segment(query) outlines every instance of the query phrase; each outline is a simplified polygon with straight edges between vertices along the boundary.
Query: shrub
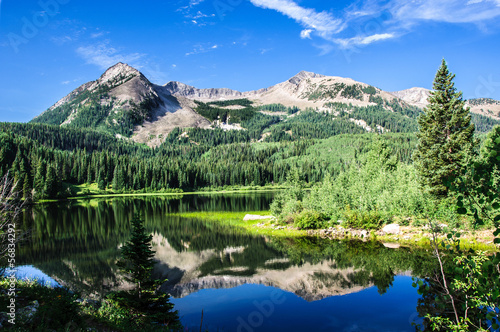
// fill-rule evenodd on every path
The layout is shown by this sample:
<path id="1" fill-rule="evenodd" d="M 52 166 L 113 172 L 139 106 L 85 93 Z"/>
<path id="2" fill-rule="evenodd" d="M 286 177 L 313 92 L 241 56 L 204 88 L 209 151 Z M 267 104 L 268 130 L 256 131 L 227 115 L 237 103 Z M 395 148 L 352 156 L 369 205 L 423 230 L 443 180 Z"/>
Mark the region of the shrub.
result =
<path id="1" fill-rule="evenodd" d="M 295 226 L 301 229 L 317 229 L 325 227 L 326 221 L 325 215 L 319 212 L 310 210 L 304 210 L 297 215 L 294 222 Z"/>
<path id="2" fill-rule="evenodd" d="M 384 220 L 380 212 L 376 210 L 365 211 L 357 210 L 351 210 L 349 206 L 344 210 L 344 219 L 345 217 L 344 225 L 345 225 L 351 228 L 364 229 L 380 229 L 384 222 Z"/>

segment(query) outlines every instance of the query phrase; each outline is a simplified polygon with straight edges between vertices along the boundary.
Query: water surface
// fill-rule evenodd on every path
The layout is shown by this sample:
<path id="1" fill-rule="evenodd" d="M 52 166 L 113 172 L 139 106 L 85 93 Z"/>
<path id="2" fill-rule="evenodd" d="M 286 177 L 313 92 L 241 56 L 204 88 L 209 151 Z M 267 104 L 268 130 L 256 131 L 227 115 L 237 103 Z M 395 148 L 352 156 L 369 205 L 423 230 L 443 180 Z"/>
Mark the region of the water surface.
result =
<path id="1" fill-rule="evenodd" d="M 31 229 L 32 238 L 19 249 L 19 261 L 26 265 L 31 265 L 63 285 L 86 296 L 102 296 L 111 290 L 125 287 L 115 265 L 120 253 L 118 248 L 129 237 L 129 221 L 135 213 L 142 213 L 146 228 L 152 234 L 157 263 L 154 272 L 156 278 L 168 279 L 161 288 L 170 294 L 183 323 L 188 329 L 199 330 L 203 309 L 203 327 L 213 331 L 414 331 L 411 323 L 419 318 L 416 309 L 419 296 L 411 284 L 411 276 L 423 276 L 429 269 L 429 254 L 421 250 L 400 248 L 390 249 L 377 242 L 333 241 L 306 237 L 302 238 L 280 239 L 249 235 L 238 229 L 200 219 L 184 218 L 172 213 L 195 211 L 251 211 L 268 210 L 273 193 L 249 193 L 245 194 L 189 195 L 170 197 L 113 198 L 38 205 L 24 215 L 24 227 Z"/>

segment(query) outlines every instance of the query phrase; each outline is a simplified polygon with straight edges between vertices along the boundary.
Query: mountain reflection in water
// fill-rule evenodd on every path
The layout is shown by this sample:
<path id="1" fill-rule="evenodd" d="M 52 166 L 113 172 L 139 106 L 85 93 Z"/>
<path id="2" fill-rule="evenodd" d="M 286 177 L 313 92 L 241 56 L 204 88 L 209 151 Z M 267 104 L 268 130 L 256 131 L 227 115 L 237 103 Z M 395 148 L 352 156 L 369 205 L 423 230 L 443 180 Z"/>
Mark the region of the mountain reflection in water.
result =
<path id="1" fill-rule="evenodd" d="M 185 195 L 181 197 L 162 197 L 120 198 L 59 203 L 38 205 L 24 215 L 23 227 L 31 230 L 31 239 L 19 249 L 19 262 L 35 266 L 64 286 L 87 295 L 101 296 L 110 290 L 125 287 L 117 271 L 115 263 L 120 254 L 119 246 L 128 239 L 130 227 L 129 222 L 134 213 L 141 213 L 145 220 L 146 229 L 153 234 L 153 243 L 158 263 L 153 274 L 158 279 L 168 279 L 161 289 L 168 292 L 175 298 L 183 298 L 201 290 L 216 289 L 227 289 L 248 284 L 254 284 L 272 287 L 294 294 L 309 302 L 319 301 L 328 297 L 356 293 L 375 285 L 379 294 L 384 294 L 393 284 L 397 274 L 421 276 L 430 268 L 427 251 L 406 248 L 390 249 L 377 242 L 347 241 L 334 241 L 317 238 L 270 238 L 249 235 L 238 229 L 199 219 L 180 217 L 171 213 L 194 211 L 255 211 L 268 209 L 273 193 L 256 193 L 241 195 Z"/>

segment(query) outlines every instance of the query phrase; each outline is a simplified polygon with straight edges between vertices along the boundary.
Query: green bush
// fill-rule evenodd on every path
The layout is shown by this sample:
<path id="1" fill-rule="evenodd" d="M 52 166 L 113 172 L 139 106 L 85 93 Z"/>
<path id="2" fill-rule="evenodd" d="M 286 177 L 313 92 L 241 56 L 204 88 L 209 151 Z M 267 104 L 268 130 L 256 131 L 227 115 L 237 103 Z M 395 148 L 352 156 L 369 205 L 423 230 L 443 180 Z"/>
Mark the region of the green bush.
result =
<path id="1" fill-rule="evenodd" d="M 344 219 L 345 217 L 344 225 L 351 228 L 362 229 L 379 229 L 384 224 L 384 220 L 381 213 L 376 210 L 367 211 L 355 210 L 351 210 L 349 206 L 344 210 Z"/>
<path id="2" fill-rule="evenodd" d="M 319 212 L 315 211 L 308 210 L 304 210 L 296 216 L 294 222 L 295 226 L 301 229 L 318 229 L 326 227 L 326 220 L 325 215 Z"/>
<path id="3" fill-rule="evenodd" d="M 67 330 L 71 327 L 83 327 L 83 320 L 79 309 L 79 305 L 76 301 L 77 295 L 62 287 L 48 287 L 40 284 L 36 281 L 30 281 L 16 280 L 16 305 L 18 309 L 18 313 L 15 326 L 6 325 L 6 327 L 18 328 L 22 330 L 40 331 L 55 330 L 53 331 Z M 3 278 L 0 281 L 0 303 L 4 309 L 9 301 L 7 294 L 10 280 Z M 20 314 L 24 308 L 34 305 L 34 301 L 38 301 L 38 308 L 32 318 L 29 319 Z"/>

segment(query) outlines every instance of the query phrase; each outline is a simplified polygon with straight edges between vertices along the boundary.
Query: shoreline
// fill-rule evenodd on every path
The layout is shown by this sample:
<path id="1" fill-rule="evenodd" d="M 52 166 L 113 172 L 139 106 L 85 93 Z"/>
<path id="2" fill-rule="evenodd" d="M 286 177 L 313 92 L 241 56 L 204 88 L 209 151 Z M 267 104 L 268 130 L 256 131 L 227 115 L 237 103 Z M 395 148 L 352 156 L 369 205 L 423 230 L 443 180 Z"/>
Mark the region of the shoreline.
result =
<path id="1" fill-rule="evenodd" d="M 194 195 L 201 195 L 222 194 L 262 192 L 272 192 L 286 189 L 286 187 L 279 186 L 273 187 L 264 186 L 262 187 L 250 187 L 247 189 L 243 187 L 239 189 L 224 189 L 220 190 L 218 189 L 202 191 L 174 192 L 148 192 L 144 193 L 140 192 L 124 193 L 101 193 L 78 195 L 54 199 L 43 199 L 31 202 L 34 204 L 38 204 L 58 202 L 73 200 L 86 200 L 96 198 L 130 197 L 160 196 L 171 196 Z"/>
<path id="2" fill-rule="evenodd" d="M 381 230 L 372 230 L 350 229 L 339 226 L 322 229 L 309 230 L 299 229 L 290 225 L 280 225 L 274 222 L 272 218 L 252 220 L 242 220 L 247 215 L 268 216 L 271 211 L 248 211 L 246 212 L 192 212 L 178 213 L 172 214 L 182 217 L 203 219 L 210 222 L 217 222 L 238 228 L 254 235 L 277 237 L 295 237 L 314 236 L 332 240 L 344 240 L 349 239 L 353 240 L 370 241 L 374 240 L 380 242 L 389 248 L 406 247 L 411 247 L 430 248 L 430 241 L 431 235 L 427 230 L 420 227 L 408 226 L 401 226 L 399 234 L 391 234 L 385 233 Z M 461 248 L 468 249 L 481 250 L 489 252 L 500 252 L 500 245 L 493 244 L 493 229 L 474 231 L 461 231 L 460 244 Z M 447 235 L 444 230 L 438 237 L 439 240 L 445 240 Z"/>

